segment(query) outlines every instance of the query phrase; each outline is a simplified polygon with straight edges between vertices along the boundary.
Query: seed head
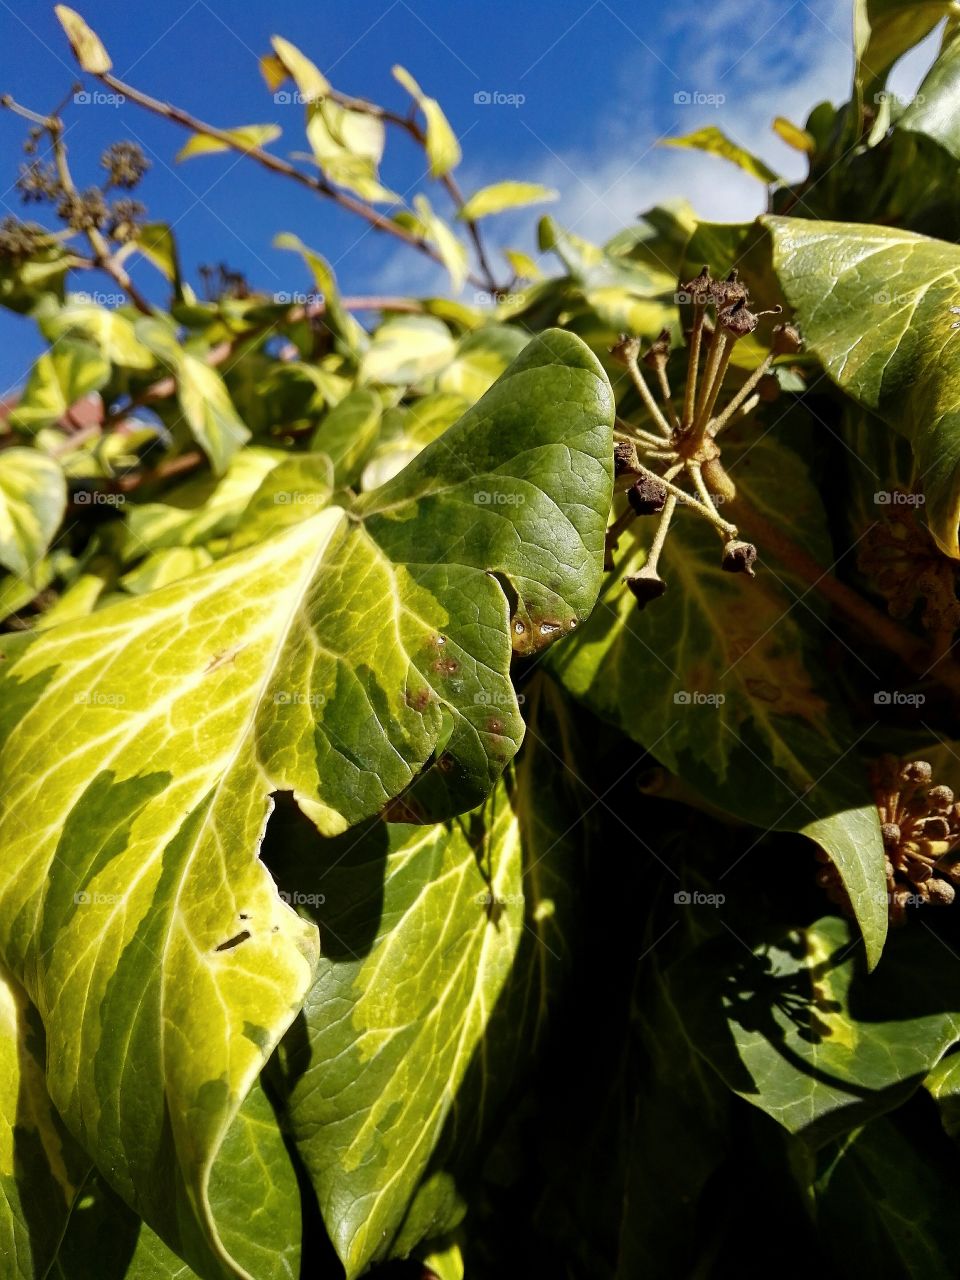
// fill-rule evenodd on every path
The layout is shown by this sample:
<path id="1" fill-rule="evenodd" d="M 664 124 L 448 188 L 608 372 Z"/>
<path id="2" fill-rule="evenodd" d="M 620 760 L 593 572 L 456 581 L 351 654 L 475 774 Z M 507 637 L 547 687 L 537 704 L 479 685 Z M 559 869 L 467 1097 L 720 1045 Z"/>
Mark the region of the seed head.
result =
<path id="1" fill-rule="evenodd" d="M 753 566 L 757 558 L 757 548 L 752 544 L 735 539 L 730 539 L 724 546 L 721 566 L 724 571 L 735 573 L 744 573 L 751 577 L 755 577 Z"/>

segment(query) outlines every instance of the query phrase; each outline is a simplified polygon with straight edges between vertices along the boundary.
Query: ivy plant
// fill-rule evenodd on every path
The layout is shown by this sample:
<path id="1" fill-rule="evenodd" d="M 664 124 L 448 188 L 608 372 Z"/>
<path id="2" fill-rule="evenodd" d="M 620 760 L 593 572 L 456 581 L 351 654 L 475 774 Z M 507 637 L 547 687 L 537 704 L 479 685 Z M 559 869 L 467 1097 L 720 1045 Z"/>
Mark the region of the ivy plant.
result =
<path id="1" fill-rule="evenodd" d="M 600 246 L 565 228 L 561 202 L 512 247 L 494 250 L 496 219 L 557 198 L 541 184 L 505 178 L 472 191 L 460 187 L 461 143 L 429 85 L 429 68 L 394 67 L 395 95 L 383 106 L 331 82 L 310 54 L 277 35 L 259 62 L 266 94 L 297 95 L 303 126 L 207 121 L 115 75 L 108 46 L 72 8 L 55 10 L 85 83 L 167 123 L 178 164 L 232 152 L 266 183 L 291 183 L 447 271 L 450 297 L 351 296 L 318 248 L 277 227 L 292 292 L 268 296 L 224 263 L 185 273 L 175 230 L 148 208 L 150 161 L 119 129 L 93 173 L 76 167 L 64 108 L 0 98 L 24 126 L 20 215 L 0 222 L 0 304 L 39 334 L 43 348 L 0 423 L 0 1272 L 17 1280 L 295 1280 L 299 1277 L 726 1277 L 748 1242 L 756 1268 L 817 1268 L 820 1275 L 956 1276 L 960 1179 L 960 739 L 960 540 L 960 36 L 955 5 L 856 0 L 850 101 L 772 127 L 807 159 L 807 176 L 790 183 L 715 125 L 672 140 L 709 166 L 734 163 L 767 189 L 766 213 L 748 224 L 710 224 L 680 201 L 652 209 Z M 914 101 L 887 92 L 891 67 L 940 24 L 939 48 Z M 397 136 L 422 152 L 408 198 L 385 186 L 382 157 Z M 83 287 L 108 279 L 116 305 Z"/>

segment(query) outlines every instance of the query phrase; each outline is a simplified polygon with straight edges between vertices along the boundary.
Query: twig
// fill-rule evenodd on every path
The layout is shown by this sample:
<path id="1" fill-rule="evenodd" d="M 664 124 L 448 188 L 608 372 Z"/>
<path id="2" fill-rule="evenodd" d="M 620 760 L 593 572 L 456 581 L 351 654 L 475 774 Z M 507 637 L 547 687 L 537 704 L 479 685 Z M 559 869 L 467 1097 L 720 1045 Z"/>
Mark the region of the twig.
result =
<path id="1" fill-rule="evenodd" d="M 244 145 L 225 130 L 208 123 L 175 106 L 153 97 L 125 83 L 108 72 L 102 72 L 96 77 L 110 89 L 125 96 L 145 109 L 194 132 L 218 140 L 230 149 L 247 156 L 265 168 L 295 181 L 365 220 L 373 228 L 391 235 L 407 244 L 442 266 L 442 257 L 427 241 L 407 230 L 363 201 L 331 185 L 326 179 L 304 172 L 283 158 L 273 155 L 257 145 Z M 471 272 L 466 279 L 480 288 L 486 287 L 487 281 Z"/>

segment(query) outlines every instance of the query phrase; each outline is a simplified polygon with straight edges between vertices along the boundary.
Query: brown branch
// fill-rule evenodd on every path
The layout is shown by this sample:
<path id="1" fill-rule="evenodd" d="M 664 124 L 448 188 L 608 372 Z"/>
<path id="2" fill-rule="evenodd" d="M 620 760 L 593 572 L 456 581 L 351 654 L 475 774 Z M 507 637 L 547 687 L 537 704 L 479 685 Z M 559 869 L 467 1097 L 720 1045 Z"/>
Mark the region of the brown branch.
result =
<path id="1" fill-rule="evenodd" d="M 916 675 L 936 680 L 953 694 L 960 695 L 960 664 L 943 656 L 937 658 L 928 644 L 898 624 L 864 598 L 861 594 L 838 579 L 764 516 L 749 502 L 739 494 L 732 503 L 734 519 L 741 529 L 746 529 L 764 549 L 772 553 L 781 563 L 820 595 L 864 635 L 902 660 Z"/>
<path id="2" fill-rule="evenodd" d="M 103 84 L 149 111 L 190 130 L 221 142 L 228 148 L 248 157 L 267 169 L 295 181 L 366 221 L 372 228 L 390 234 L 443 266 L 442 257 L 427 241 L 407 230 L 363 201 L 334 187 L 325 178 L 302 171 L 288 161 L 254 145 L 247 146 L 237 141 L 228 131 L 203 121 L 183 110 L 132 87 L 106 71 L 96 76 Z M 473 285 L 484 286 L 485 281 L 470 272 L 468 278 Z"/>

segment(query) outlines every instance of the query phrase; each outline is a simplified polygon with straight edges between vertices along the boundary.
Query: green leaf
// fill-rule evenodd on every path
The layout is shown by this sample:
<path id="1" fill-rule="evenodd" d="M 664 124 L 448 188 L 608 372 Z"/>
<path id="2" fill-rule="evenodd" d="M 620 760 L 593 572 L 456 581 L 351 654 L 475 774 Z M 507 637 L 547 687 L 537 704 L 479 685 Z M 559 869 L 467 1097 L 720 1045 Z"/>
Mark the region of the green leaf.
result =
<path id="1" fill-rule="evenodd" d="M 61 338 L 40 356 L 32 368 L 23 394 L 10 415 L 10 422 L 16 429 L 33 432 L 58 423 L 70 407 L 104 385 L 110 377 L 110 364 L 92 344 Z"/>
<path id="2" fill-rule="evenodd" d="M 782 141 L 795 150 L 807 154 L 813 154 L 816 150 L 816 140 L 807 130 L 795 124 L 783 116 L 778 116 L 773 121 L 772 128 Z"/>
<path id="3" fill-rule="evenodd" d="M 5 1259 L 5 1275 L 12 1280 L 34 1280 L 47 1274 L 77 1190 L 89 1168 L 89 1161 L 70 1139 L 49 1100 L 44 1077 L 43 1029 L 38 1016 L 20 987 L 0 968 L 0 1255 Z"/>
<path id="4" fill-rule="evenodd" d="M 535 281 L 541 278 L 543 274 L 539 266 L 530 255 L 518 250 L 504 249 L 504 254 L 513 272 L 519 280 Z"/>
<path id="5" fill-rule="evenodd" d="M 817 356 L 834 382 L 857 402 L 876 413 L 911 443 L 925 499 L 924 517 L 943 553 L 960 558 L 960 410 L 957 406 L 960 360 L 953 349 L 960 340 L 951 311 L 960 297 L 960 250 L 956 246 L 886 227 L 771 217 L 763 220 L 773 236 L 775 269 L 810 351 Z"/>
<path id="6" fill-rule="evenodd" d="M 435 246 L 440 258 L 450 275 L 452 288 L 458 294 L 462 288 L 468 273 L 468 256 L 467 249 L 444 220 L 434 212 L 427 197 L 418 193 L 413 200 L 421 236 Z"/>
<path id="7" fill-rule="evenodd" d="M 271 534 L 311 517 L 328 505 L 333 489 L 333 470 L 330 458 L 321 452 L 290 456 L 270 471 L 252 497 L 231 540 L 230 550 L 237 550 L 260 541 Z"/>
<path id="8" fill-rule="evenodd" d="M 627 536 L 589 624 L 547 660 L 570 691 L 641 744 L 716 806 L 761 827 L 803 832 L 827 851 L 840 871 L 860 921 L 870 964 L 878 960 L 887 928 L 887 903 L 879 820 L 853 730 L 819 657 L 824 633 L 811 600 L 799 606 L 809 587 L 760 548 L 763 564 L 754 580 L 722 571 L 715 533 L 702 519 L 679 510 L 663 552 L 661 575 L 668 585 L 664 598 L 640 612 L 621 579 L 642 566 L 646 550 Z M 725 434 L 724 459 L 742 497 L 772 523 L 789 531 L 803 530 L 805 548 L 825 567 L 834 559 L 822 503 L 802 460 L 770 430 L 758 440 L 739 440 L 735 427 Z M 743 536 L 750 536 L 749 507 L 741 519 L 735 507 L 726 515 L 739 522 Z"/>
<path id="9" fill-rule="evenodd" d="M 36 567 L 47 551 L 65 513 L 67 496 L 65 477 L 58 463 L 37 450 L 26 448 L 11 448 L 0 451 L 0 564 L 18 576 L 32 581 Z"/>
<path id="10" fill-rule="evenodd" d="M 235 455 L 223 476 L 218 477 L 208 474 L 197 476 L 165 492 L 163 501 L 128 505 L 126 509 L 126 526 L 128 536 L 120 554 L 123 563 L 139 557 L 145 549 L 204 545 L 229 536 L 235 529 L 246 506 L 266 475 L 286 456 L 282 451 L 248 446 Z"/>
<path id="11" fill-rule="evenodd" d="M 286 905 L 256 854 L 275 791 L 289 792 L 320 829 L 331 835 L 378 811 L 412 781 L 436 752 L 438 766 L 420 777 L 403 804 L 430 814 L 461 811 L 488 793 L 514 752 L 523 731 L 509 677 L 511 645 L 531 654 L 584 619 L 596 596 L 612 482 L 612 401 L 599 365 L 578 340 L 559 331 L 535 338 L 480 403 L 391 483 L 361 499 L 350 514 L 332 507 L 177 583 L 38 634 L 2 666 L 0 927 L 3 960 L 43 1014 L 50 1096 L 69 1128 L 127 1202 L 196 1270 L 212 1277 L 282 1274 L 290 1220 L 272 1209 L 259 1220 L 274 1225 L 254 1268 L 239 1244 L 252 1212 L 247 1180 L 259 1186 L 258 1160 L 274 1168 L 284 1148 L 274 1124 L 259 1121 L 253 1082 L 310 988 L 316 932 Z M 296 1194 L 271 1172 L 277 1202 L 296 1204 Z M 497 574 L 517 598 L 512 618 Z M 485 926 L 485 947 L 499 947 Z"/>
<path id="12" fill-rule="evenodd" d="M 443 391 L 452 392 L 462 396 L 470 403 L 477 401 L 524 347 L 527 338 L 523 331 L 516 327 L 501 325 L 488 325 L 470 332 L 458 341 L 455 355 L 450 363 L 438 376 L 438 388 Z"/>
<path id="13" fill-rule="evenodd" d="M 311 448 L 327 455 L 333 464 L 336 485 L 354 484 L 365 459 L 373 446 L 379 433 L 383 409 L 380 398 L 370 389 L 361 387 L 352 391 L 326 414 L 317 427 L 311 440 Z"/>
<path id="14" fill-rule="evenodd" d="M 779 176 L 765 164 L 762 160 L 733 141 L 716 126 L 707 126 L 683 136 L 666 138 L 661 141 L 663 145 L 697 150 L 718 156 L 732 163 L 748 174 L 766 184 L 770 184 L 779 180 Z"/>
<path id="15" fill-rule="evenodd" d="M 39 317 L 40 327 L 45 337 L 53 344 L 64 338 L 79 338 L 97 346 L 104 358 L 114 364 L 133 369 L 151 369 L 155 363 L 150 351 L 138 340 L 135 324 L 126 314 L 83 300 L 82 296 L 72 295 L 66 304 Z"/>
<path id="16" fill-rule="evenodd" d="M 149 554 L 142 563 L 119 578 L 119 585 L 130 594 L 141 595 L 190 576 L 211 563 L 213 558 L 204 548 L 183 547 L 163 549 Z"/>
<path id="17" fill-rule="evenodd" d="M 175 288 L 178 298 L 181 294 L 181 272 L 176 242 L 171 228 L 167 223 L 156 222 L 144 224 L 140 227 L 136 242 L 137 251 L 149 260 Z"/>
<path id="18" fill-rule="evenodd" d="M 374 114 L 346 107 L 326 98 L 309 106 L 306 130 L 315 162 L 330 181 L 353 191 L 365 199 L 375 202 L 397 202 L 400 198 L 379 184 L 378 169 L 385 143 L 384 122 Z"/>
<path id="19" fill-rule="evenodd" d="M 317 102 L 332 92 L 330 84 L 313 62 L 308 58 L 294 45 L 280 36 L 272 36 L 271 42 L 275 55 L 286 72 L 292 77 L 300 94 L 306 103 Z"/>
<path id="20" fill-rule="evenodd" d="M 453 360 L 457 347 L 446 325 L 434 316 L 402 315 L 388 320 L 377 329 L 363 358 L 361 366 L 362 381 L 394 385 L 416 384 L 445 368 Z"/>
<path id="21" fill-rule="evenodd" d="M 287 1067 L 297 1080 L 288 1105 L 294 1138 L 314 1185 L 329 1234 L 350 1278 L 359 1275 L 373 1259 L 384 1256 L 427 1162 L 511 968 L 523 927 L 521 852 L 516 820 L 502 784 L 483 811 L 484 833 L 471 837 L 460 823 L 430 827 L 379 824 L 362 840 L 352 835 L 321 854 L 316 894 L 331 905 L 318 910 L 321 930 L 332 942 L 304 1008 L 308 1057 L 292 1054 Z"/>
<path id="22" fill-rule="evenodd" d="M 344 307 L 334 273 L 326 259 L 303 244 L 299 238 L 289 233 L 280 233 L 273 241 L 274 247 L 299 253 L 303 258 L 311 273 L 315 285 L 323 300 L 325 322 L 341 343 L 345 351 L 355 356 L 363 352 L 369 341 L 367 334 L 359 323 Z"/>
<path id="23" fill-rule="evenodd" d="M 178 402 L 183 418 L 197 442 L 205 451 L 216 474 L 222 474 L 234 456 L 250 438 L 250 432 L 238 415 L 223 380 L 217 371 L 203 360 L 182 348 L 171 331 L 157 320 L 145 319 L 137 322 L 137 335 L 170 369 L 176 379 Z"/>
<path id="24" fill-rule="evenodd" d="M 504 181 L 481 188 L 468 198 L 458 215 L 462 220 L 472 221 L 513 208 L 525 207 L 533 204 L 558 199 L 559 193 L 555 190 L 537 183 L 513 181 Z"/>
<path id="25" fill-rule="evenodd" d="M 863 99 L 869 102 L 875 92 L 882 88 L 893 65 L 904 53 L 922 40 L 943 18 L 955 12 L 955 7 L 951 0 L 854 0 L 854 50 L 857 62 L 854 80 Z"/>
<path id="26" fill-rule="evenodd" d="M 199 155 L 217 153 L 233 149 L 246 150 L 261 148 L 281 135 L 282 129 L 276 124 L 260 124 L 235 127 L 221 130 L 229 140 L 202 133 L 194 133 L 175 156 L 175 161 L 180 162 Z"/>
<path id="27" fill-rule="evenodd" d="M 842 1274 L 909 1277 L 918 1280 L 952 1280 L 955 1273 L 954 1261 L 960 1248 L 960 1230 L 954 1210 L 960 1187 L 955 1171 L 931 1160 L 924 1147 L 886 1118 L 879 1118 L 824 1153 L 814 1186 L 819 1230 Z"/>
<path id="28" fill-rule="evenodd" d="M 881 965 L 873 975 L 865 975 L 858 964 L 856 939 L 846 921 L 830 916 L 746 955 L 742 941 L 728 938 L 705 944 L 675 974 L 671 988 L 692 1041 L 733 1090 L 815 1148 L 856 1128 L 869 1118 L 897 1107 L 919 1087 L 925 1076 L 960 1035 L 960 966 L 928 927 L 902 930 L 889 942 Z M 938 975 L 932 989 L 928 978 L 932 970 Z"/>
<path id="29" fill-rule="evenodd" d="M 103 45 L 97 36 L 78 13 L 67 6 L 61 4 L 54 7 L 56 15 L 71 45 L 72 50 L 82 70 L 97 75 L 111 71 L 112 63 Z"/>
<path id="30" fill-rule="evenodd" d="M 391 69 L 394 77 L 414 99 L 425 117 L 426 127 L 425 144 L 432 178 L 440 178 L 453 170 L 460 162 L 462 154 L 458 140 L 437 100 L 424 95 L 417 81 L 402 66 L 396 65 Z"/>
<path id="31" fill-rule="evenodd" d="M 285 1069 L 295 1082 L 288 1106 L 295 1139 L 318 1196 L 325 1223 L 349 1277 L 357 1276 L 373 1259 L 407 1255 L 424 1237 L 445 1231 L 458 1148 L 476 1141 L 546 1030 L 545 1020 L 571 956 L 561 926 L 574 902 L 570 884 L 578 813 L 554 754 L 542 742 L 558 723 L 536 711 L 516 778 L 501 783 L 485 805 L 467 818 L 429 828 L 379 823 L 362 834 L 305 847 L 298 859 L 288 857 L 289 891 L 301 893 L 330 943 L 305 1008 L 303 1035 L 283 1047 Z M 558 696 L 538 689 L 534 699 L 548 698 L 563 718 Z"/>

